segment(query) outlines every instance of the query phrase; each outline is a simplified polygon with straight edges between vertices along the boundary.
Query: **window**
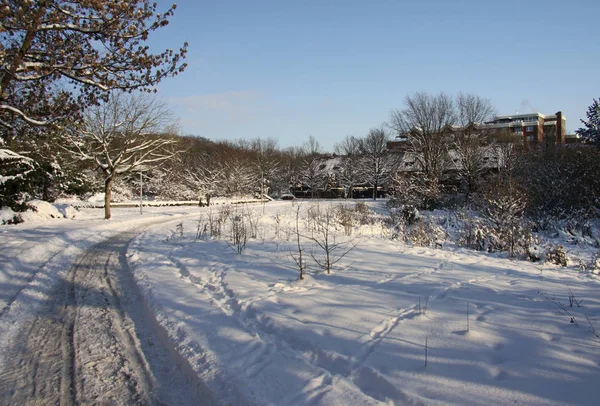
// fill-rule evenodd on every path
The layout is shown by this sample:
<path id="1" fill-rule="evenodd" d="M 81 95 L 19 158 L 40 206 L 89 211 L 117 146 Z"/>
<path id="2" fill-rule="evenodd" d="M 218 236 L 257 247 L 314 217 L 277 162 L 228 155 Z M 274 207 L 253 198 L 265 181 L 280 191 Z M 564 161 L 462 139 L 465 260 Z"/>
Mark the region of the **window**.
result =
<path id="1" fill-rule="evenodd" d="M 515 133 L 522 133 L 522 127 L 513 127 L 512 132 Z"/>
<path id="2" fill-rule="evenodd" d="M 527 126 L 526 129 L 527 132 L 532 132 L 534 129 L 534 127 L 532 126 Z"/>

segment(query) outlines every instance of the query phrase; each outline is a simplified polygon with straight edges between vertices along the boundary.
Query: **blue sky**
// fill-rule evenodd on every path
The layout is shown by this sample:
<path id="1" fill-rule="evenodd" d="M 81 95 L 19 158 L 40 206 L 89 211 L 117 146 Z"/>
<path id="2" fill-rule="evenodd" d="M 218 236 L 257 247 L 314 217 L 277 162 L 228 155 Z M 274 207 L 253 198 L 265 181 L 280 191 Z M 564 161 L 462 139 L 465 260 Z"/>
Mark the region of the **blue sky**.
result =
<path id="1" fill-rule="evenodd" d="M 312 134 L 327 150 L 347 135 L 361 136 L 388 120 L 390 109 L 403 107 L 405 96 L 416 91 L 456 93 L 462 91 L 489 98 L 500 114 L 525 113 L 535 111 L 548 115 L 560 110 L 567 116 L 567 130 L 571 132 L 578 128 L 592 99 L 600 97 L 600 40 L 597 29 L 600 9 L 599 1 L 449 1 L 382 1 L 325 1 L 226 1 L 177 1 L 177 10 L 168 27 L 156 32 L 151 39 L 152 48 L 177 48 L 185 41 L 189 42 L 188 67 L 184 73 L 160 84 L 159 92 L 180 118 L 183 133 L 203 136 L 215 140 L 233 140 L 241 138 L 276 138 L 281 147 L 300 145 Z M 163 10 L 172 3 L 161 0 L 159 4 Z"/>

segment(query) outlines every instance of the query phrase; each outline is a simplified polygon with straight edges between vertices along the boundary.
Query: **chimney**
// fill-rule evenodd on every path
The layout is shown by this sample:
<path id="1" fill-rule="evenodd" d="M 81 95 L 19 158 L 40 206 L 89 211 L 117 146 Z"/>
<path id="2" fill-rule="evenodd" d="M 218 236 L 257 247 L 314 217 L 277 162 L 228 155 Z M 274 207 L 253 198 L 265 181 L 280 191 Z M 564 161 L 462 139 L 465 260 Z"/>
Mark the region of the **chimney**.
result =
<path id="1" fill-rule="evenodd" d="M 563 118 L 562 113 L 563 112 L 559 111 L 555 114 L 557 119 L 556 132 L 556 143 L 559 144 L 564 144 L 565 142 L 565 128 L 563 128 Z"/>

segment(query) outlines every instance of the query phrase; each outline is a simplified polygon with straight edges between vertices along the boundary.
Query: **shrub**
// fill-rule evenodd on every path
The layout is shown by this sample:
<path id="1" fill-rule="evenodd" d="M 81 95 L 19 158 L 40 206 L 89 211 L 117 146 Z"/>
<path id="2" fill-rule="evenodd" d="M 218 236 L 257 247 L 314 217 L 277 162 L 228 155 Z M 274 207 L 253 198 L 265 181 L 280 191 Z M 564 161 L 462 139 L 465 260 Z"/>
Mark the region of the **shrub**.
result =
<path id="1" fill-rule="evenodd" d="M 442 195 L 442 188 L 437 179 L 429 179 L 424 176 L 419 176 L 400 174 L 393 179 L 390 189 L 390 198 L 389 203 L 391 207 L 396 207 L 409 205 L 419 209 L 430 210 L 436 208 Z"/>
<path id="2" fill-rule="evenodd" d="M 336 207 L 335 213 L 337 222 L 344 228 L 344 234 L 351 237 L 353 229 L 353 216 L 352 212 L 349 208 L 342 204 L 341 204 Z"/>
<path id="3" fill-rule="evenodd" d="M 374 219 L 371 211 L 366 203 L 362 202 L 358 202 L 355 206 L 355 218 L 357 222 L 361 225 L 366 225 L 374 223 Z"/>
<path id="4" fill-rule="evenodd" d="M 557 246 L 553 247 L 547 251 L 546 256 L 547 261 L 561 266 L 566 267 L 568 262 L 565 250 L 561 244 Z"/>
<path id="5" fill-rule="evenodd" d="M 446 234 L 442 227 L 439 226 L 429 219 L 425 219 L 421 218 L 407 228 L 407 237 L 410 242 L 416 245 L 423 246 L 435 246 L 439 244 L 439 242 L 445 240 Z"/>
<path id="6" fill-rule="evenodd" d="M 511 257 L 526 250 L 529 245 L 530 236 L 528 223 L 524 220 L 524 213 L 527 206 L 527 196 L 524 190 L 513 179 L 505 179 L 498 177 L 487 186 L 475 201 L 481 214 L 486 221 L 488 227 L 487 231 L 488 251 L 508 251 Z"/>

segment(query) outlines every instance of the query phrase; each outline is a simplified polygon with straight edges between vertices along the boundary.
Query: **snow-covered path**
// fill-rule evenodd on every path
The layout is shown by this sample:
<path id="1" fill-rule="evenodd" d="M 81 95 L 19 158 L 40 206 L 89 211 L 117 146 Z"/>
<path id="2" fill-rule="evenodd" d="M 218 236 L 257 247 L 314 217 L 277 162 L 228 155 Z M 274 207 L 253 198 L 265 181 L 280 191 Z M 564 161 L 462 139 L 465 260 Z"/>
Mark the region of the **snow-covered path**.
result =
<path id="1" fill-rule="evenodd" d="M 47 301 L 39 306 L 39 311 L 6 350 L 8 355 L 1 377 L 0 404 L 95 404 L 102 403 L 122 405 L 143 404 L 211 404 L 210 397 L 189 366 L 170 345 L 167 337 L 147 310 L 134 282 L 124 257 L 129 240 L 134 237 L 140 229 L 118 234 L 94 246 L 78 257 L 66 276 L 58 281 Z"/>

